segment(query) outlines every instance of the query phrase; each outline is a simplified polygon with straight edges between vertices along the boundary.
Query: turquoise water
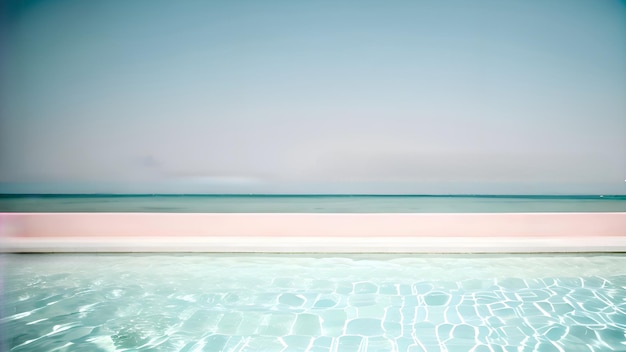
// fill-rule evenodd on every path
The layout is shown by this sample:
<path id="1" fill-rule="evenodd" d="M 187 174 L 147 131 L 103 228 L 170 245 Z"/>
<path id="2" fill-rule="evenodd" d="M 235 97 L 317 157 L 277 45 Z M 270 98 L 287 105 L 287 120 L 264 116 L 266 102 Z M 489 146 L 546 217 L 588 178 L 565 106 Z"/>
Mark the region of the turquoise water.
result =
<path id="1" fill-rule="evenodd" d="M 229 195 L 0 195 L 0 211 L 7 212 L 192 212 L 237 213 L 253 212 L 258 213 L 426 213 L 431 212 L 454 213 L 472 212 L 476 213 L 507 212 L 626 212 L 626 196 L 428 196 L 322 196 Z"/>
<path id="2" fill-rule="evenodd" d="M 3 255 L 4 267 L 3 311 L 0 326 L 4 350 L 15 351 L 393 351 L 626 351 L 626 255 L 446 255 L 359 255 L 343 257 L 287 255 L 21 255 Z"/>

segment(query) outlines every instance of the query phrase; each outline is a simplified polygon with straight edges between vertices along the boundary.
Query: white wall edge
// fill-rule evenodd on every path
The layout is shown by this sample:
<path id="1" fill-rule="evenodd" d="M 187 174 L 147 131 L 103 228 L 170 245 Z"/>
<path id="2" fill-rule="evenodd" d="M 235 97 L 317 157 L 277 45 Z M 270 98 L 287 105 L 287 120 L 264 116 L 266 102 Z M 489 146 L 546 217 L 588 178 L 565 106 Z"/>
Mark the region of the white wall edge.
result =
<path id="1" fill-rule="evenodd" d="M 248 237 L 244 236 L 230 237 L 194 237 L 99 237 L 15 238 L 7 238 L 0 247 L 0 252 L 11 253 L 115 252 L 190 252 L 235 253 L 256 252 L 279 253 L 521 253 L 544 252 L 626 252 L 626 237 L 607 236 L 593 237 L 463 237 L 333 237 Z"/>

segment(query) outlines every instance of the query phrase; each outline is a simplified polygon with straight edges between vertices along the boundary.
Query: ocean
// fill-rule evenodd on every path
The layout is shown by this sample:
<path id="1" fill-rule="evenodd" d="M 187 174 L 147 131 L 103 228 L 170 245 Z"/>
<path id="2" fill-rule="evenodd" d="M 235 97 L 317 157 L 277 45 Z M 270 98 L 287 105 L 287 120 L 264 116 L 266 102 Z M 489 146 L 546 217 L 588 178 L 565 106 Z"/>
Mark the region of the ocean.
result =
<path id="1" fill-rule="evenodd" d="M 145 212 L 168 213 L 508 213 L 531 212 L 626 212 L 626 195 L 601 196 L 597 195 L 168 195 L 82 195 L 51 195 L 47 194 L 21 195 L 0 194 L 0 212 Z"/>

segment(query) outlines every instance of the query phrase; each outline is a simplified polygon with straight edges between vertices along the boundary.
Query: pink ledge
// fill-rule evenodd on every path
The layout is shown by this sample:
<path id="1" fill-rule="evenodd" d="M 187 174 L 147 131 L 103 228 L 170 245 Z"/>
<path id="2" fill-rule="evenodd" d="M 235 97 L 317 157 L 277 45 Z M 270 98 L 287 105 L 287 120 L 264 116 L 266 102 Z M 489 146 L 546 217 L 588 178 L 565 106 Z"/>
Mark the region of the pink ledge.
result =
<path id="1" fill-rule="evenodd" d="M 436 213 L 386 214 L 258 213 L 0 213 L 0 232 L 5 238 L 78 237 L 120 237 L 212 236 L 227 237 L 231 236 L 296 237 L 447 237 L 503 237 L 626 236 L 626 213 Z"/>

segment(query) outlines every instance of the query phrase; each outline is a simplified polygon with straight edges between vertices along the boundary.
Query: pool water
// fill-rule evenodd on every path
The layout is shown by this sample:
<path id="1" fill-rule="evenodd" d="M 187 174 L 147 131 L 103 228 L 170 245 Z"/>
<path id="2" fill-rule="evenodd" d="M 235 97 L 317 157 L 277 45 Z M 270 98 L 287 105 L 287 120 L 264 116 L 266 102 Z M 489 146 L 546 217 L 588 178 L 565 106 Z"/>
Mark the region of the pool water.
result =
<path id="1" fill-rule="evenodd" d="M 340 257 L 318 255 L 228 255 L 198 254 L 152 255 L 72 254 L 26 255 L 3 255 L 3 308 L 0 325 L 3 350 L 16 351 L 532 351 L 626 351 L 626 255 L 598 255 L 353 255 Z"/>

